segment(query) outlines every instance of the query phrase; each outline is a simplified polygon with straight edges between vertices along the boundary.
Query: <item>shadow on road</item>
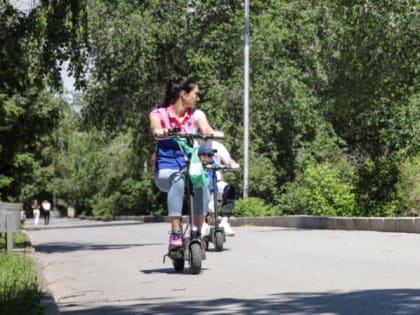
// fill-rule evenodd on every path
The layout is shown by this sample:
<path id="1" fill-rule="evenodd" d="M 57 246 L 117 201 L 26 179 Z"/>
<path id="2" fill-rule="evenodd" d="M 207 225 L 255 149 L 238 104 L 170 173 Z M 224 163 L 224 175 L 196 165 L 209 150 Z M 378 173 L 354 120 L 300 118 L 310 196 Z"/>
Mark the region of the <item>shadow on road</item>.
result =
<path id="1" fill-rule="evenodd" d="M 37 252 L 46 253 L 69 252 L 73 251 L 94 250 L 107 250 L 124 249 L 134 247 L 153 246 L 164 245 L 161 243 L 147 243 L 117 244 L 109 244 L 87 243 L 76 243 L 54 242 L 50 242 L 34 246 Z"/>
<path id="2" fill-rule="evenodd" d="M 61 224 L 61 222 L 58 224 L 54 224 L 53 219 L 51 225 L 45 225 L 41 224 L 35 228 L 33 225 L 29 226 L 25 226 L 25 230 L 31 231 L 44 230 L 48 230 L 71 229 L 78 229 L 98 227 L 102 228 L 107 227 L 125 226 L 130 225 L 142 225 L 145 224 L 141 221 L 119 222 L 117 223 L 114 221 L 108 223 L 102 222 L 104 223 L 99 223 L 96 221 L 89 222 L 87 221 L 75 221 L 73 225 L 66 222 L 65 224 Z"/>
<path id="3" fill-rule="evenodd" d="M 157 268 L 153 269 L 141 270 L 142 273 L 147 274 L 153 274 L 157 273 L 172 274 L 180 275 L 184 274 L 188 275 L 192 275 L 189 271 L 189 267 L 187 262 L 186 261 L 184 271 L 180 272 L 175 271 L 175 269 L 171 267 L 167 268 Z M 204 271 L 208 270 L 208 268 L 203 268 L 200 270 Z M 198 277 L 195 275 L 193 275 L 193 277 Z"/>
<path id="4" fill-rule="evenodd" d="M 80 311 L 62 310 L 60 314 L 70 315 L 75 314 L 115 314 L 119 315 L 134 314 L 230 314 L 315 314 L 360 315 L 375 315 L 394 314 L 417 315 L 420 309 L 420 290 L 412 289 L 391 289 L 387 290 L 371 290 L 342 293 L 290 293 L 274 295 L 267 298 L 245 299 L 234 299 L 228 298 L 211 300 L 172 302 L 158 302 L 139 304 L 127 306 L 104 306 Z"/>

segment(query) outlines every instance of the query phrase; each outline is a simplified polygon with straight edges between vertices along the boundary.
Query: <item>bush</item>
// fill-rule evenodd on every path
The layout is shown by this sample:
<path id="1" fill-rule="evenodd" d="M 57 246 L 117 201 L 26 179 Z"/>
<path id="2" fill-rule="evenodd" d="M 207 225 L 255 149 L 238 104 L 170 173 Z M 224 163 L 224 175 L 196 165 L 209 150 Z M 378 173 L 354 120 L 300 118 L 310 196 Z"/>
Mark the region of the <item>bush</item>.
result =
<path id="1" fill-rule="evenodd" d="M 157 209 L 160 209 L 155 205 L 159 204 L 157 200 L 158 196 L 155 191 L 157 190 L 154 186 L 153 181 L 149 179 L 145 179 L 141 181 L 135 180 L 131 178 L 126 178 L 120 184 L 117 191 L 103 191 L 91 197 L 90 204 L 94 216 L 113 217 L 123 215 L 143 215 L 151 213 Z"/>
<path id="2" fill-rule="evenodd" d="M 311 213 L 310 202 L 311 195 L 308 189 L 304 187 L 299 183 L 295 181 L 296 182 L 291 182 L 284 185 L 285 193 L 281 195 L 278 199 L 277 203 L 274 210 L 276 215 L 288 215 L 309 214 Z"/>
<path id="3" fill-rule="evenodd" d="M 276 177 L 278 176 L 276 168 L 268 157 L 260 156 L 257 158 L 252 157 L 251 164 L 252 166 L 249 171 L 249 196 L 257 196 L 265 201 L 270 204 L 278 193 L 278 186 L 276 181 Z M 240 188 L 243 183 L 240 181 L 236 181 L 228 180 L 228 176 L 225 180 L 232 184 L 233 182 L 236 187 Z M 230 175 L 229 173 L 226 175 Z"/>
<path id="4" fill-rule="evenodd" d="M 44 313 L 40 305 L 41 293 L 38 288 L 37 278 L 34 269 L 35 269 L 33 261 L 29 258 L 24 256 L 17 256 L 4 253 L 0 253 L 0 314 L 13 314 L 17 315 L 22 314 L 33 314 L 35 315 Z"/>
<path id="5" fill-rule="evenodd" d="M 378 158 L 374 160 L 370 159 L 365 160 L 363 165 L 358 168 L 358 181 L 355 183 L 357 199 L 358 215 L 367 216 L 398 216 L 404 213 L 405 207 L 400 197 L 398 196 L 397 187 L 400 180 L 400 162 L 398 157 L 390 155 Z"/>
<path id="6" fill-rule="evenodd" d="M 400 168 L 401 176 L 399 184 L 397 186 L 398 195 L 409 210 L 409 215 L 419 215 L 420 211 L 420 156 L 416 156 L 403 162 Z"/>
<path id="7" fill-rule="evenodd" d="M 99 194 L 92 197 L 91 202 L 92 212 L 94 216 L 98 216 L 102 217 L 111 218 L 115 217 L 116 213 L 115 212 L 117 208 L 118 210 L 118 201 L 120 197 L 120 193 L 119 192 L 115 192 L 109 196 L 103 196 Z"/>
<path id="8" fill-rule="evenodd" d="M 270 206 L 266 205 L 262 199 L 254 197 L 248 197 L 250 198 L 241 199 L 236 201 L 235 206 L 233 213 L 235 216 L 244 217 L 267 216 L 274 214 Z"/>
<path id="9" fill-rule="evenodd" d="M 286 192 L 279 199 L 276 212 L 278 214 L 305 214 L 339 216 L 347 216 L 355 214 L 356 202 L 352 185 L 343 180 L 341 175 L 342 171 L 330 163 L 323 163 L 315 165 L 308 165 L 303 174 L 300 175 L 295 182 L 285 185 Z"/>
<path id="10" fill-rule="evenodd" d="M 13 248 L 25 248 L 27 244 L 26 239 L 26 235 L 22 233 L 13 233 Z M 0 233 L 0 249 L 6 249 L 5 233 Z"/>

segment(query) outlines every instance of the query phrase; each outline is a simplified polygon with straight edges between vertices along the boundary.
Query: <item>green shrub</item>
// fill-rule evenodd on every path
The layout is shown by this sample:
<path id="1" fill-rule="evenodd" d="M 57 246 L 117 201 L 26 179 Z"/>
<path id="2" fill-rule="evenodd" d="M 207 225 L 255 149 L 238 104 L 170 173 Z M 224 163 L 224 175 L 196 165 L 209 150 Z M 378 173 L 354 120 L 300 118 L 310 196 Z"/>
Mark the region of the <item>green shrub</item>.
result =
<path id="1" fill-rule="evenodd" d="M 233 213 L 235 216 L 242 217 L 268 216 L 272 215 L 272 210 L 270 206 L 266 205 L 262 199 L 254 197 L 248 197 L 250 198 L 241 199 L 236 201 Z"/>
<path id="2" fill-rule="evenodd" d="M 114 209 L 118 209 L 118 201 L 120 197 L 120 193 L 119 192 L 115 192 L 109 196 L 103 196 L 100 194 L 98 194 L 92 197 L 91 202 L 92 212 L 94 216 L 98 216 L 102 217 L 111 218 L 115 216 L 116 215 L 115 211 L 117 211 Z"/>
<path id="3" fill-rule="evenodd" d="M 271 204 L 278 191 L 278 186 L 276 181 L 277 173 L 279 172 L 268 157 L 264 156 L 260 156 L 256 157 L 252 157 L 251 164 L 252 166 L 249 170 L 249 196 L 257 196 L 262 199 Z M 242 184 L 242 181 L 233 181 L 225 177 L 228 182 L 233 184 L 240 189 Z M 231 175 L 228 172 L 227 175 Z"/>
<path id="4" fill-rule="evenodd" d="M 117 191 L 103 191 L 91 197 L 90 204 L 94 216 L 114 217 L 121 215 L 144 215 L 156 211 L 157 200 L 158 196 L 155 192 L 156 188 L 155 189 L 153 181 L 149 179 L 145 179 L 141 181 L 130 178 L 125 178 L 120 184 Z"/>
<path id="5" fill-rule="evenodd" d="M 13 248 L 24 248 L 27 246 L 26 239 L 26 235 L 22 233 L 13 233 Z M 0 233 L 0 250 L 4 249 L 5 250 L 6 248 L 5 233 Z"/>
<path id="6" fill-rule="evenodd" d="M 358 179 L 355 185 L 355 189 L 358 211 L 358 215 L 367 216 L 398 216 L 404 213 L 405 207 L 400 197 L 398 196 L 397 187 L 400 180 L 400 161 L 396 155 L 392 156 L 391 155 L 378 158 L 374 160 L 370 159 L 365 160 L 363 164 L 358 169 Z"/>
<path id="7" fill-rule="evenodd" d="M 33 261 L 29 258 L 25 256 L 18 256 L 4 253 L 0 253 L 0 314 L 8 314 L 21 315 L 32 314 L 37 315 L 43 313 L 42 308 L 40 305 L 41 293 L 38 288 L 37 278 Z"/>
<path id="8" fill-rule="evenodd" d="M 302 186 L 299 182 L 295 181 L 296 182 L 290 182 L 284 185 L 285 193 L 281 195 L 278 199 L 277 203 L 274 210 L 276 215 L 288 215 L 309 214 L 311 213 L 310 202 L 311 197 L 310 192 L 307 188 Z"/>
<path id="9" fill-rule="evenodd" d="M 420 211 L 420 156 L 416 156 L 403 162 L 400 167 L 401 176 L 399 184 L 397 186 L 398 195 L 409 210 L 409 215 L 419 215 Z"/>
<path id="10" fill-rule="evenodd" d="M 279 199 L 276 209 L 276 214 L 303 214 L 349 216 L 354 214 L 356 207 L 356 202 L 352 185 L 342 179 L 342 171 L 330 163 L 322 163 L 314 165 L 308 165 L 303 174 L 300 175 L 295 182 L 285 185 L 286 192 Z"/>

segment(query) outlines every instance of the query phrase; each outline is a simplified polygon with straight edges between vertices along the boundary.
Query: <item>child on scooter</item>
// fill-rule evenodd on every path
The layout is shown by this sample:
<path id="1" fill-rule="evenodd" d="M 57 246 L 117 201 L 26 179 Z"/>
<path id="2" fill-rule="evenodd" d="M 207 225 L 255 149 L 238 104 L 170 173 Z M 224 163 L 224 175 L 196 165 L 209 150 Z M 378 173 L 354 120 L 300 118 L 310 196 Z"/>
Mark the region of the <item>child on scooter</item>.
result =
<path id="1" fill-rule="evenodd" d="M 159 138 L 168 134 L 168 130 L 175 127 L 180 128 L 182 133 L 195 133 L 212 134 L 216 136 L 223 137 L 223 132 L 213 130 L 209 124 L 205 114 L 201 110 L 194 108 L 199 99 L 199 91 L 198 84 L 192 79 L 185 77 L 181 77 L 169 82 L 164 102 L 161 106 L 152 110 L 149 115 L 150 127 L 153 135 L 157 141 L 155 156 L 155 170 L 154 181 L 159 190 L 167 193 L 167 201 L 168 215 L 170 218 L 171 232 L 169 240 L 169 249 L 182 247 L 183 243 L 182 236 L 181 220 L 185 183 L 185 176 L 182 170 L 187 164 L 185 153 L 177 142 L 172 139 Z M 194 189 L 194 222 L 196 226 L 200 231 L 204 219 L 204 215 L 207 211 L 208 199 L 208 194 L 202 187 Z"/>
<path id="2" fill-rule="evenodd" d="M 223 181 L 223 171 L 220 170 L 216 171 L 213 169 L 207 169 L 207 173 L 209 182 L 209 188 L 211 195 L 209 205 L 209 213 L 210 219 L 214 220 L 213 215 L 215 207 L 213 194 L 217 192 L 217 198 L 222 201 L 222 210 L 221 214 L 222 218 L 219 226 L 223 227 L 227 236 L 234 236 L 235 234 L 228 221 L 229 218 L 232 213 L 236 192 L 233 186 Z M 220 166 L 222 162 L 227 166 L 237 171 L 240 167 L 236 161 L 232 159 L 229 153 L 223 144 L 214 140 L 210 140 L 199 148 L 198 154 L 204 166 L 209 165 L 213 168 Z M 210 230 L 210 228 L 204 221 L 202 229 L 202 235 L 206 236 Z M 217 182 L 213 183 L 213 172 L 216 172 L 217 178 Z"/>

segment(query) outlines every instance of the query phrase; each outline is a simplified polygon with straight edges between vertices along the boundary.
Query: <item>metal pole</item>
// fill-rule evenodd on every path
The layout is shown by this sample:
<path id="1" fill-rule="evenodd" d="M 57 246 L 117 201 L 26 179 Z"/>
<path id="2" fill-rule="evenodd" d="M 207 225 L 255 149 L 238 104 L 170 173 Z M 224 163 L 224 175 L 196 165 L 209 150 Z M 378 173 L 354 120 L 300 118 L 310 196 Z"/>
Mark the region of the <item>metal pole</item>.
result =
<path id="1" fill-rule="evenodd" d="M 245 23 L 244 46 L 244 167 L 243 190 L 243 198 L 248 198 L 248 184 L 249 144 L 249 0 L 245 0 Z"/>

